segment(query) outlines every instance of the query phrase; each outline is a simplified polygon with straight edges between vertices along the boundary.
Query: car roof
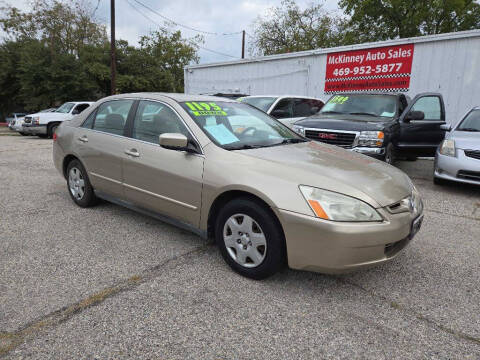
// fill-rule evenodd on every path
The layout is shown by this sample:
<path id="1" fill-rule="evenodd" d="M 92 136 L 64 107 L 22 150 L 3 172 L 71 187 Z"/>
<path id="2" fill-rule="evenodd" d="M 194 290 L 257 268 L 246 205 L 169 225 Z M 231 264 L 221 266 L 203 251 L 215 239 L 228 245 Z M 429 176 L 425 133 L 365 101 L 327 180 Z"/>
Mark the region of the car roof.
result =
<path id="1" fill-rule="evenodd" d="M 308 96 L 296 95 L 252 95 L 250 96 L 244 96 L 246 97 L 253 98 L 264 97 L 283 98 L 301 98 L 308 99 L 324 101 L 322 99 Z"/>
<path id="2" fill-rule="evenodd" d="M 177 102 L 192 101 L 201 101 L 205 102 L 210 101 L 235 102 L 237 102 L 236 100 L 232 99 L 214 96 L 202 95 L 195 95 L 179 93 L 171 93 L 149 92 L 142 92 L 140 93 L 130 93 L 115 95 L 102 99 L 102 100 L 134 97 L 137 98 L 149 98 L 155 100 L 163 100 L 165 97 L 173 100 Z"/>

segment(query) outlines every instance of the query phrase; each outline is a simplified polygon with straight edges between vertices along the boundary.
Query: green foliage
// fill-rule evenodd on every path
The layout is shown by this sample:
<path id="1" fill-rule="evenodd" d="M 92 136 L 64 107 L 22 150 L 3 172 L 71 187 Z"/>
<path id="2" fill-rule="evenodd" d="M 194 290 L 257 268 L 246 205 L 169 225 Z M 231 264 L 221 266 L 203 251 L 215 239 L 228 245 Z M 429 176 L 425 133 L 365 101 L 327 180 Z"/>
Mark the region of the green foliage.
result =
<path id="1" fill-rule="evenodd" d="M 74 100 L 95 100 L 110 94 L 110 47 L 104 27 L 94 18 L 91 6 L 84 0 L 65 1 L 53 0 L 34 0 L 31 4 L 31 11 L 25 12 L 10 6 L 0 8 L 0 27 L 7 35 L 5 40 L 0 45 L 0 113 L 2 118 L 9 112 L 22 109 L 31 112 Z M 138 47 L 131 46 L 124 40 L 117 41 L 117 93 L 149 91 L 183 92 L 183 67 L 192 62 L 198 62 L 197 43 L 202 42 L 202 38 L 184 39 L 179 31 L 173 32 L 165 28 L 161 29 L 141 38 Z"/>
<path id="2" fill-rule="evenodd" d="M 326 13 L 321 4 L 313 3 L 303 10 L 292 0 L 284 0 L 279 7 L 272 8 L 267 16 L 258 18 L 254 23 L 254 37 L 250 51 L 257 55 L 265 55 L 322 48 L 356 43 L 371 42 L 392 39 L 475 29 L 480 28 L 480 4 L 473 0 L 339 0 L 339 6 L 344 12 L 344 17 Z"/>
<path id="3" fill-rule="evenodd" d="M 480 6 L 476 0 L 433 0 L 429 1 L 409 0 L 340 0 L 339 5 L 351 18 L 349 22 L 349 31 L 356 42 L 374 41 L 417 36 L 450 32 L 475 29 L 480 27 Z"/>
<path id="4" fill-rule="evenodd" d="M 315 49 L 316 48 L 337 46 L 345 42 L 343 29 L 345 25 L 345 20 L 337 16 L 329 15 L 323 8 L 321 4 L 313 4 L 302 11 L 294 0 L 283 0 L 280 6 L 272 8 L 267 16 L 257 18 L 254 24 L 254 39 L 250 49 L 251 53 L 258 55 L 266 55 Z"/>

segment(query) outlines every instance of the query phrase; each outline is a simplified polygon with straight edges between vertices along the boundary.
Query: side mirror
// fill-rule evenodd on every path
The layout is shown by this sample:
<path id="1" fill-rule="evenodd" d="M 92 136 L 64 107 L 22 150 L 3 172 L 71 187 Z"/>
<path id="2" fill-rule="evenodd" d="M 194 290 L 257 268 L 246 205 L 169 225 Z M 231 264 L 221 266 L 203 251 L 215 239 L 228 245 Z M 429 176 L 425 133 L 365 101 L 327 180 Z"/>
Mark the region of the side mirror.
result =
<path id="1" fill-rule="evenodd" d="M 449 124 L 442 124 L 441 126 L 440 124 L 440 129 L 448 132 L 452 130 L 452 126 Z"/>
<path id="2" fill-rule="evenodd" d="M 315 115 L 320 110 L 319 107 L 312 107 L 310 113 L 311 111 L 311 115 Z"/>
<path id="3" fill-rule="evenodd" d="M 272 116 L 277 119 L 282 118 L 287 118 L 289 115 L 288 111 L 280 109 L 275 109 L 277 110 L 272 111 L 271 116 Z"/>
<path id="4" fill-rule="evenodd" d="M 79 112 L 78 109 L 73 109 L 72 111 L 72 115 L 75 115 L 80 114 L 80 110 Z"/>
<path id="5" fill-rule="evenodd" d="M 184 150 L 186 149 L 188 144 L 188 140 L 186 136 L 182 134 L 178 133 L 164 133 L 159 136 L 159 143 L 161 147 L 172 150 Z"/>
<path id="6" fill-rule="evenodd" d="M 409 122 L 412 120 L 422 120 L 426 117 L 425 116 L 424 112 L 420 111 L 411 111 L 405 116 L 404 121 L 408 123 Z"/>

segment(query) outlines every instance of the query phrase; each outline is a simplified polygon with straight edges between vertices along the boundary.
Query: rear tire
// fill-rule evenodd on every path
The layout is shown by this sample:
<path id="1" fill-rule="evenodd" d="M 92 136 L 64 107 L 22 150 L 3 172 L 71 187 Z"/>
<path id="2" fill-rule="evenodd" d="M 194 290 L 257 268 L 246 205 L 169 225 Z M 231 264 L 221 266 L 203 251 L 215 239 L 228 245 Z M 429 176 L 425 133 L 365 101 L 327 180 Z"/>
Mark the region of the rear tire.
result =
<path id="1" fill-rule="evenodd" d="M 80 161 L 76 160 L 72 160 L 67 167 L 67 188 L 71 198 L 78 206 L 86 208 L 96 205 L 98 201 L 90 182 L 86 171 Z"/>
<path id="2" fill-rule="evenodd" d="M 284 235 L 279 222 L 270 209 L 258 201 L 248 198 L 238 198 L 229 202 L 220 210 L 215 223 L 215 236 L 216 242 L 224 259 L 231 268 L 240 275 L 257 280 L 264 279 L 276 273 L 285 265 L 286 255 Z"/>

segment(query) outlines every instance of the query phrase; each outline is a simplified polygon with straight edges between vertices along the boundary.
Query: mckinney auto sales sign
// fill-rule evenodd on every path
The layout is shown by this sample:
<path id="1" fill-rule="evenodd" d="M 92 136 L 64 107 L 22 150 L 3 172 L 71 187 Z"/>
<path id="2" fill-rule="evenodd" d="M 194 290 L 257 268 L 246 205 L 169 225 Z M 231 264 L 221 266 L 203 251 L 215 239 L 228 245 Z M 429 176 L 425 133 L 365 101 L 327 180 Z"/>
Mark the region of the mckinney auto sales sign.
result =
<path id="1" fill-rule="evenodd" d="M 325 86 L 324 90 L 326 94 L 346 92 L 377 91 L 399 91 L 404 92 L 408 91 L 410 84 L 410 78 L 414 49 L 414 44 L 402 45 L 334 53 L 328 54 L 327 59 Z"/>

